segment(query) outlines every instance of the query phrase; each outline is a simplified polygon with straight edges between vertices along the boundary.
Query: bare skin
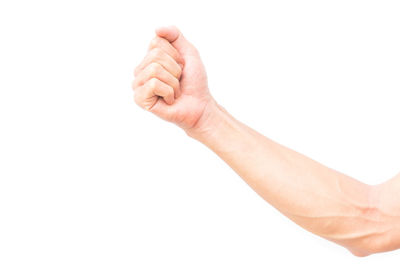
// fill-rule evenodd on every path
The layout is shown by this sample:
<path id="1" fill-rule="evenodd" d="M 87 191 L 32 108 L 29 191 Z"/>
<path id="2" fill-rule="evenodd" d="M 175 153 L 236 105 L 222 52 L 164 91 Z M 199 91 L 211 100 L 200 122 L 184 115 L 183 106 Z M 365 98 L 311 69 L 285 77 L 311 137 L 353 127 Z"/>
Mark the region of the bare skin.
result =
<path id="1" fill-rule="evenodd" d="M 297 224 L 309 231 L 345 247 L 356 256 L 365 256 L 375 253 L 393 250 L 400 248 L 400 199 L 397 197 L 400 191 L 400 174 L 385 183 L 373 186 L 362 183 L 346 175 L 325 166 L 307 157 L 273 141 L 236 120 L 214 100 L 209 91 L 206 72 L 197 50 L 180 32 L 177 28 L 172 26 L 156 29 L 156 36 L 150 43 L 148 54 L 135 70 L 135 78 L 133 85 L 135 101 L 138 105 L 163 119 L 173 123 L 180 127 L 191 137 L 203 143 L 218 155 L 264 199 Z"/>

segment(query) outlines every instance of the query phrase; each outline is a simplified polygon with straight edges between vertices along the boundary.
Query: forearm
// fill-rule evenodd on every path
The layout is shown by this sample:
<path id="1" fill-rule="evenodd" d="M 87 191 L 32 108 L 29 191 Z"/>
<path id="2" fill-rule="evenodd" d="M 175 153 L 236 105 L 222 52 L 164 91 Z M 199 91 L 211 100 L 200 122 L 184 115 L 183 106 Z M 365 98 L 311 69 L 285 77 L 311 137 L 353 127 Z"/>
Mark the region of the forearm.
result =
<path id="1" fill-rule="evenodd" d="M 217 154 L 230 166 L 264 199 L 296 223 L 309 231 L 349 248 L 355 255 L 366 255 L 373 252 L 369 246 L 375 242 L 381 241 L 389 225 L 381 223 L 383 217 L 375 204 L 375 192 L 371 186 L 359 182 L 350 177 L 322 165 L 311 159 L 285 147 L 265 137 L 236 120 L 218 105 L 213 105 L 201 122 L 202 128 L 187 131 L 188 135 L 203 143 Z"/>

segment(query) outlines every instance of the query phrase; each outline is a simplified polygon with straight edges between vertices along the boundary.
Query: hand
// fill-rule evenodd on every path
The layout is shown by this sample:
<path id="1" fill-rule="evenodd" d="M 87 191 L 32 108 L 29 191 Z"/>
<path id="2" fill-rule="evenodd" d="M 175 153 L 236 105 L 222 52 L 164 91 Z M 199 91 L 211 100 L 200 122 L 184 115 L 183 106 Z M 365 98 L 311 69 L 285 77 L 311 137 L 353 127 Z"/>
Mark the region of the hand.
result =
<path id="1" fill-rule="evenodd" d="M 135 79 L 133 83 L 133 87 L 135 94 L 135 102 L 143 108 L 150 111 L 163 119 L 176 124 L 185 130 L 191 130 L 199 126 L 199 122 L 205 120 L 205 117 L 209 115 L 212 106 L 216 104 L 209 92 L 208 88 L 206 72 L 197 50 L 191 43 L 190 44 L 175 26 L 163 27 L 156 30 L 156 36 L 151 42 L 148 53 L 141 63 L 135 68 Z"/>

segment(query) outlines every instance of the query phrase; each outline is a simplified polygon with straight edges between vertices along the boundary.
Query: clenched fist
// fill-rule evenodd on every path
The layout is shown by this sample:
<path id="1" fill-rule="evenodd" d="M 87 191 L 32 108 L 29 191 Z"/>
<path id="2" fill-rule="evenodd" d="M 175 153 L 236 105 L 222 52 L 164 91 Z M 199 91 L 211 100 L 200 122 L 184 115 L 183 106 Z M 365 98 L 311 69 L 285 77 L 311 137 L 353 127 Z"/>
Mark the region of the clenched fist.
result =
<path id="1" fill-rule="evenodd" d="M 200 121 L 204 121 L 209 114 L 210 106 L 217 105 L 209 93 L 206 72 L 197 50 L 191 43 L 187 41 L 180 31 L 174 26 L 169 27 L 164 27 L 156 29 L 156 37 L 151 41 L 148 52 L 144 59 L 135 69 L 135 79 L 133 82 L 133 87 L 136 103 L 143 108 L 150 111 L 163 119 L 176 124 L 185 130 L 189 130 L 197 127 Z"/>

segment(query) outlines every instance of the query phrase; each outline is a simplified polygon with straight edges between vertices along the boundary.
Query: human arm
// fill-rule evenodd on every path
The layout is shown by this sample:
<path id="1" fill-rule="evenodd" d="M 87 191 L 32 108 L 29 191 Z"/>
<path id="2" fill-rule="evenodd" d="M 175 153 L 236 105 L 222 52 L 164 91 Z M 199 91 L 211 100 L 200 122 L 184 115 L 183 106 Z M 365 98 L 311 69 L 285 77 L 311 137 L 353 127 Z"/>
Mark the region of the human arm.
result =
<path id="1" fill-rule="evenodd" d="M 236 120 L 213 99 L 208 89 L 206 74 L 198 52 L 175 27 L 157 29 L 157 36 L 150 46 L 150 52 L 136 70 L 136 78 L 134 82 L 135 98 L 136 103 L 160 117 L 179 126 L 191 137 L 203 143 L 218 155 L 233 169 L 262 197 L 286 216 L 302 227 L 309 231 L 348 248 L 354 255 L 363 256 L 373 253 L 400 248 L 400 236 L 398 228 L 400 211 L 394 188 L 400 189 L 399 177 L 379 186 L 366 185 L 346 175 L 324 166 L 313 160 L 279 144 L 260 134 Z M 175 65 L 171 58 L 175 60 Z"/>
<path id="2" fill-rule="evenodd" d="M 311 232 L 343 246 L 351 251 L 355 256 L 366 256 L 371 254 L 400 248 L 400 201 L 397 197 L 400 191 L 400 177 L 396 177 L 389 181 L 380 185 L 373 186 L 362 183 L 344 174 L 329 168 L 258 133 L 235 119 L 223 108 L 216 103 L 211 105 L 213 111 L 207 111 L 194 129 L 187 131 L 188 135 L 203 143 L 213 151 L 221 158 L 237 173 L 264 199 L 297 224 Z"/>

